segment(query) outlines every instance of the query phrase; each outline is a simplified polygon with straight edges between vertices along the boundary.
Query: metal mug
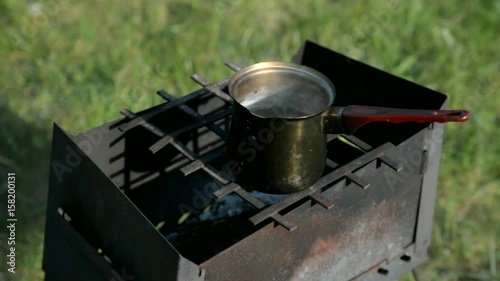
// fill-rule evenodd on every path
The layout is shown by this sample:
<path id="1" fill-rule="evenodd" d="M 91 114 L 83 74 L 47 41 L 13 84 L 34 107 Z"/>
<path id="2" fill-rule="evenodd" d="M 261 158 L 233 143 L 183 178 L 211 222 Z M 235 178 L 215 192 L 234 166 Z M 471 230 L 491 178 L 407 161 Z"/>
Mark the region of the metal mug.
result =
<path id="1" fill-rule="evenodd" d="M 234 101 L 234 109 L 229 131 L 228 150 L 231 160 L 228 164 L 229 171 L 234 175 L 238 183 L 245 188 L 273 194 L 286 194 L 303 190 L 318 180 L 323 172 L 326 162 L 326 153 L 327 147 L 326 134 L 335 133 L 351 134 L 358 128 L 368 123 L 382 121 L 394 123 L 407 122 L 435 122 L 466 121 L 469 117 L 469 112 L 462 110 L 421 110 L 360 106 L 332 107 L 336 95 L 334 86 L 328 78 L 314 69 L 301 65 L 282 62 L 262 62 L 243 68 L 231 77 L 228 88 L 230 95 Z"/>

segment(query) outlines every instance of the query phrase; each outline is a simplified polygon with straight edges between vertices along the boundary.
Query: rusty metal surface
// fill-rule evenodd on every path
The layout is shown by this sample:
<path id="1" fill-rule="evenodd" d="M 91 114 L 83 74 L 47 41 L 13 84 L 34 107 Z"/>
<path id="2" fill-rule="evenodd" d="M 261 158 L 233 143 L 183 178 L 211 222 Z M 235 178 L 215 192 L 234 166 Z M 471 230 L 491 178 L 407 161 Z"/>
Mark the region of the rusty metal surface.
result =
<path id="1" fill-rule="evenodd" d="M 202 264 L 207 273 L 206 280 L 294 280 L 350 280 L 366 271 L 376 264 L 399 257 L 404 253 L 404 249 L 413 243 L 420 189 L 421 176 L 418 171 L 406 166 L 408 179 L 389 188 L 386 184 L 384 174 L 397 173 L 390 168 L 372 163 L 354 172 L 358 176 L 370 179 L 371 185 L 365 190 L 353 183 L 348 184 L 343 180 L 326 190 L 322 195 L 327 200 L 333 203 L 333 208 L 328 210 L 318 204 L 311 206 L 311 201 L 305 202 L 285 215 L 286 219 L 294 222 L 299 226 L 291 233 L 282 228 L 269 224 L 249 237 Z M 407 149 L 413 149 L 403 145 L 390 154 L 398 154 Z M 224 266 L 232 270 L 213 270 Z"/>
<path id="2" fill-rule="evenodd" d="M 423 167 L 423 173 L 422 190 L 420 200 L 419 218 L 417 226 L 417 232 L 415 244 L 416 251 L 419 255 L 423 256 L 427 254 L 427 249 L 430 245 L 432 233 L 432 225 L 436 199 L 437 188 L 442 142 L 443 132 L 444 128 L 443 124 L 434 124 L 432 130 L 427 130 L 424 147 L 426 162 Z"/>
<path id="3" fill-rule="evenodd" d="M 351 178 L 355 177 L 361 181 L 366 181 L 351 173 L 352 171 L 375 160 L 379 157 L 384 156 L 387 150 L 393 147 L 391 144 L 386 144 L 382 146 L 358 158 L 357 158 L 347 165 L 340 167 L 334 171 L 325 175 L 318 181 L 308 188 L 304 190 L 290 195 L 284 199 L 263 210 L 249 219 L 255 224 L 257 224 L 262 222 L 271 216 L 303 199 L 307 198 L 312 194 L 314 194 L 329 184 L 344 177 Z M 367 183 L 362 183 L 363 188 L 364 187 L 370 184 Z M 354 183 L 360 185 L 355 180 Z"/>

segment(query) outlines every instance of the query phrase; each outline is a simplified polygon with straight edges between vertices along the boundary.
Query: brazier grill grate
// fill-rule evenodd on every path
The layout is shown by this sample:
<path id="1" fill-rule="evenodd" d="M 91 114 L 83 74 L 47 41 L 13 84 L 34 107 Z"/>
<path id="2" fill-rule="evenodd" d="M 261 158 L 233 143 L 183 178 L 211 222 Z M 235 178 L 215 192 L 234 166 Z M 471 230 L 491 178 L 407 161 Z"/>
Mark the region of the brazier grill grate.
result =
<path id="1" fill-rule="evenodd" d="M 330 183 L 346 178 L 365 190 L 371 184 L 366 180 L 354 174 L 354 171 L 377 159 L 396 171 L 402 170 L 402 165 L 386 155 L 386 151 L 395 146 L 386 144 L 374 149 L 368 144 L 353 135 L 341 135 L 342 137 L 366 152 L 362 157 L 356 159 L 356 163 L 345 165 L 321 178 L 317 183 L 303 191 L 295 193 L 269 207 L 257 198 L 253 196 L 239 185 L 221 175 L 226 173 L 217 170 L 204 161 L 195 153 L 174 137 L 204 127 L 212 131 L 226 142 L 228 132 L 213 123 L 228 117 L 232 112 L 230 107 L 221 112 L 209 115 L 202 116 L 184 103 L 207 92 L 211 93 L 228 103 L 232 103 L 232 98 L 223 90 L 227 87 L 228 79 L 212 84 L 208 83 L 200 75 L 193 75 L 192 79 L 205 88 L 188 96 L 182 101 L 177 99 L 162 89 L 156 93 L 169 102 L 159 110 L 140 116 L 127 109 L 120 112 L 131 121 L 118 127 L 121 131 L 125 132 L 138 126 L 142 126 L 149 131 L 159 137 L 159 140 L 149 147 L 150 153 L 156 153 L 166 146 L 171 145 L 192 162 L 180 168 L 185 177 L 198 170 L 202 170 L 215 180 L 224 185 L 221 189 L 214 192 L 214 196 L 219 199 L 233 192 L 256 208 L 263 210 L 250 219 L 255 226 L 269 218 L 291 231 L 297 227 L 295 223 L 286 220 L 279 212 L 304 199 L 310 199 L 328 209 L 333 208 L 333 203 L 321 196 L 322 189 Z M 197 122 L 181 128 L 169 134 L 147 121 L 160 113 L 176 106 L 194 119 Z M 334 169 L 339 166 L 334 160 L 327 158 L 327 165 Z M 227 63 L 234 71 L 240 68 L 231 63 Z M 329 135 L 327 142 L 336 139 L 337 135 Z"/>
<path id="2" fill-rule="evenodd" d="M 136 114 L 129 110 L 121 111 L 125 118 L 70 137 L 55 125 L 44 262 L 48 280 L 65 280 L 77 270 L 82 278 L 92 276 L 93 280 L 128 280 L 118 274 L 123 270 L 141 280 L 390 280 L 425 261 L 431 226 L 441 139 L 430 136 L 441 126 L 376 124 L 363 129 L 352 136 L 329 135 L 328 140 L 329 149 L 327 167 L 322 178 L 308 189 L 289 195 L 270 205 L 235 183 L 224 169 L 228 122 L 231 114 L 231 99 L 227 94 L 228 78 L 211 85 L 196 74 L 193 78 L 203 88 L 178 100 L 163 90 L 157 93 L 168 102 Z M 297 55 L 294 61 L 316 68 L 331 78 L 339 92 L 350 92 L 350 96 L 338 96 L 338 106 L 353 103 L 394 107 L 441 108 L 446 100 L 445 96 L 362 64 L 308 42 Z M 152 225 L 164 221 L 166 226 L 160 229 L 163 236 L 176 230 L 169 226 L 185 211 L 199 213 L 199 208 L 192 208 L 193 194 L 208 183 L 214 183 L 209 190 L 218 200 L 235 194 L 255 209 L 237 217 L 238 221 L 212 233 L 205 228 L 187 243 L 167 242 Z M 68 151 L 82 149 L 80 163 L 71 167 L 71 172 L 59 169 L 53 163 L 68 163 Z M 83 143 L 90 140 L 97 131 L 102 135 L 100 141 L 85 150 Z M 73 271 L 56 270 L 59 263 L 74 261 Z M 365 94 L 371 82 L 370 90 L 384 89 L 386 93 L 378 96 Z M 402 98 L 396 96 L 401 89 L 409 93 Z M 419 155 L 417 161 L 410 161 L 409 156 Z M 165 192 L 166 186 L 172 187 L 171 193 Z M 429 146 L 434 146 L 434 152 L 430 154 Z M 239 67 L 228 64 L 235 71 Z"/>

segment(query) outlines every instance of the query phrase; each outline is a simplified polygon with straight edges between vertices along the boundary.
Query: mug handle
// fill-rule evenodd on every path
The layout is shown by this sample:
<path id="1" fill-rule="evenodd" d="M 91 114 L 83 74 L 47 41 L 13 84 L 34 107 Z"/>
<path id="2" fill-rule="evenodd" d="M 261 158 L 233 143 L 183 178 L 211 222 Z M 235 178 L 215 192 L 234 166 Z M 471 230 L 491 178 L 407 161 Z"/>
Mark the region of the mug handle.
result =
<path id="1" fill-rule="evenodd" d="M 323 113 L 323 133 L 337 133 L 351 134 L 359 128 L 369 123 L 376 122 L 402 123 L 407 122 L 421 123 L 434 122 L 442 123 L 449 122 L 464 122 L 468 120 L 471 115 L 465 110 L 432 110 L 410 109 L 391 108 L 370 106 L 351 105 L 344 107 L 332 107 Z"/>

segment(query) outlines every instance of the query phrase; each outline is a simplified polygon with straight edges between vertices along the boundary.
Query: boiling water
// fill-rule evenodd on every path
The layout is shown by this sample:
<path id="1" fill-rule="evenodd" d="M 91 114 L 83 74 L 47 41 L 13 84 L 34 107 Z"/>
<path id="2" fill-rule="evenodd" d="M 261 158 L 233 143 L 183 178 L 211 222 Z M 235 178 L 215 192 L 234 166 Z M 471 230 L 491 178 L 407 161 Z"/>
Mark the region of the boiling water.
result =
<path id="1" fill-rule="evenodd" d="M 302 117 L 310 114 L 307 109 L 308 107 L 308 103 L 303 102 L 300 95 L 278 94 L 271 92 L 261 92 L 258 94 L 249 96 L 242 101 L 241 104 L 254 114 L 261 117 L 268 118 L 273 118 L 277 117 L 281 118 L 294 117 Z"/>

